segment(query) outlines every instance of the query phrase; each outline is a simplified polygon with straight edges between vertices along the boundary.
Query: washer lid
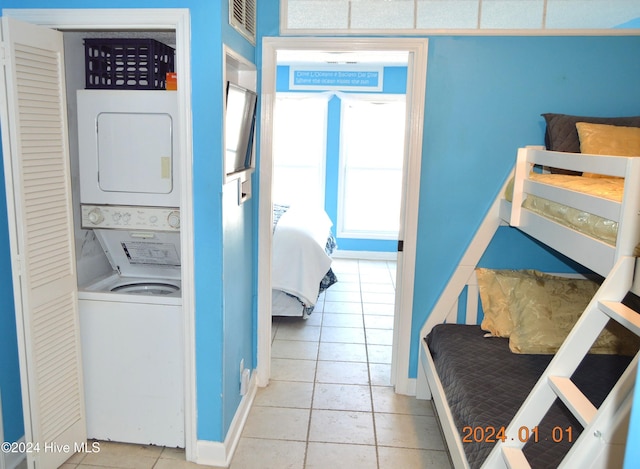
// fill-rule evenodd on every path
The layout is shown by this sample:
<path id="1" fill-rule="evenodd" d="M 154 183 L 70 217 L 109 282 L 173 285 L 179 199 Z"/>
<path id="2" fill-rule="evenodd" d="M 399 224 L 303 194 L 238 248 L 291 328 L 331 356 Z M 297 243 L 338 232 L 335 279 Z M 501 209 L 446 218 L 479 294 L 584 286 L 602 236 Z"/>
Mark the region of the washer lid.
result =
<path id="1" fill-rule="evenodd" d="M 180 287 L 168 283 L 160 282 L 131 282 L 115 286 L 110 290 L 114 292 L 149 295 L 170 295 L 180 291 Z"/>
<path id="2" fill-rule="evenodd" d="M 94 230 L 97 237 L 113 269 L 117 271 L 124 276 L 157 278 L 180 279 L 180 233 L 145 231 L 106 230 Z"/>

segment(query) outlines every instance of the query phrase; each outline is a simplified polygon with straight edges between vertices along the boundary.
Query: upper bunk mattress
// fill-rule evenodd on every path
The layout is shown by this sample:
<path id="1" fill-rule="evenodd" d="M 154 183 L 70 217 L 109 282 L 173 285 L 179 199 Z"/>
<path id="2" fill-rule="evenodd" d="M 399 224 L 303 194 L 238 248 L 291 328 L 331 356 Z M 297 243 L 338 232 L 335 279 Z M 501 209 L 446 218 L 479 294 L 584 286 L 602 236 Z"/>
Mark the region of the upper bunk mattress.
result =
<path id="1" fill-rule="evenodd" d="M 604 242 L 615 247 L 617 237 L 618 223 L 541 197 L 528 195 L 521 206 L 582 233 Z M 588 177 L 558 174 L 550 174 L 530 173 L 530 180 L 556 186 L 608 199 L 614 201 L 621 202 L 624 188 L 624 179 L 613 177 Z M 508 191 L 506 198 L 511 201 L 511 195 Z"/>
<path id="2" fill-rule="evenodd" d="M 479 468 L 487 457 L 495 443 L 480 441 L 482 433 L 487 437 L 493 429 L 506 428 L 551 360 L 552 355 L 530 355 L 514 354 L 509 350 L 508 339 L 483 337 L 485 333 L 479 326 L 451 324 L 442 324 L 434 327 L 431 333 L 425 338 L 461 438 L 471 441 L 462 443 L 470 468 Z M 525 447 L 524 452 L 533 469 L 557 467 L 572 444 L 582 431 L 582 427 L 558 399 L 557 399 L 538 427 L 538 442 L 529 441 Z M 615 383 L 630 362 L 631 357 L 588 354 L 571 378 L 596 407 L 600 406 Z M 518 439 L 517 435 L 504 435 L 509 439 Z"/>

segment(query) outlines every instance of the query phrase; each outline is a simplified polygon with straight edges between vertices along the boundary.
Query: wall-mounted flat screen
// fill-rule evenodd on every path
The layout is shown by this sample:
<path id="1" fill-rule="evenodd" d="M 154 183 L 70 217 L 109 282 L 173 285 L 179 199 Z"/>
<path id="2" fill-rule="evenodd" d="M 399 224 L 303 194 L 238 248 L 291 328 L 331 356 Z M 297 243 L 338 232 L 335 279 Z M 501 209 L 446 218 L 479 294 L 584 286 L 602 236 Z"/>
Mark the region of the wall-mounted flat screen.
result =
<path id="1" fill-rule="evenodd" d="M 225 125 L 225 174 L 229 175 L 254 167 L 253 142 L 257 98 L 257 94 L 234 83 L 228 82 L 227 87 Z"/>

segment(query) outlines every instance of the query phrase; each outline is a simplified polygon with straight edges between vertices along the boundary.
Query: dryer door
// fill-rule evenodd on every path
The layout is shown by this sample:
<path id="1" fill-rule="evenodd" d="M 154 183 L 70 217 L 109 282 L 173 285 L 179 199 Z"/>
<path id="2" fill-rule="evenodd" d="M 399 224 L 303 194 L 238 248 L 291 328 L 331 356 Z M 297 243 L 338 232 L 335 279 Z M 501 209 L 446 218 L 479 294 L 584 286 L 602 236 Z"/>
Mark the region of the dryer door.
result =
<path id="1" fill-rule="evenodd" d="M 172 117 L 166 113 L 110 112 L 101 112 L 96 118 L 97 127 L 98 175 L 100 189 L 106 192 L 162 194 L 168 194 L 173 190 L 171 166 L 173 156 L 172 143 Z"/>
<path id="2" fill-rule="evenodd" d="M 84 204 L 104 204 L 175 207 L 180 207 L 179 163 L 177 126 L 177 91 L 127 90 L 77 90 L 77 97 L 80 202 Z"/>

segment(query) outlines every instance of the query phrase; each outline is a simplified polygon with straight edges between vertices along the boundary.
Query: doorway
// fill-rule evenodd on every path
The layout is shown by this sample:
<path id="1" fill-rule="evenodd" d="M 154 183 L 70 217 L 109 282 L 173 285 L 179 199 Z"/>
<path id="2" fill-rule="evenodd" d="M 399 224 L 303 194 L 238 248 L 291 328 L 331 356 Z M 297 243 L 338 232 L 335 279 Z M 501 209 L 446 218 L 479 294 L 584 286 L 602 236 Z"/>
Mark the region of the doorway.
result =
<path id="1" fill-rule="evenodd" d="M 397 392 L 403 394 L 415 394 L 415 381 L 408 378 L 409 351 L 411 339 L 411 313 L 412 307 L 420 170 L 422 147 L 422 127 L 426 81 L 427 39 L 345 39 L 337 38 L 315 39 L 264 38 L 263 43 L 263 64 L 260 179 L 259 250 L 261 259 L 271 259 L 271 247 L 273 151 L 273 119 L 276 89 L 276 70 L 279 51 L 296 51 L 302 53 L 329 51 L 341 53 L 376 52 L 403 52 L 408 54 L 406 92 L 408 105 L 406 110 L 405 157 L 402 179 L 402 202 L 400 211 L 399 244 L 395 309 L 391 378 Z M 262 262 L 258 274 L 258 383 L 263 386 L 267 384 L 270 376 L 271 340 L 271 262 Z"/>
<path id="2" fill-rule="evenodd" d="M 293 57 L 286 51 L 278 55 L 278 80 L 281 86 L 295 76 L 306 73 L 299 68 L 313 67 L 331 76 L 377 74 L 378 83 L 384 82 L 384 91 L 377 93 L 347 90 L 346 87 L 322 84 L 312 91 L 308 85 L 300 92 L 293 83 L 285 91 L 277 90 L 273 126 L 273 154 L 272 200 L 275 206 L 294 206 L 315 207 L 326 212 L 333 225 L 332 230 L 341 254 L 335 253 L 334 258 L 350 254 L 373 258 L 396 259 L 405 141 L 406 89 L 407 54 L 349 54 L 349 62 L 325 62 L 326 53 L 316 54 L 306 53 L 304 57 Z M 359 87 L 361 80 L 354 78 Z"/>

